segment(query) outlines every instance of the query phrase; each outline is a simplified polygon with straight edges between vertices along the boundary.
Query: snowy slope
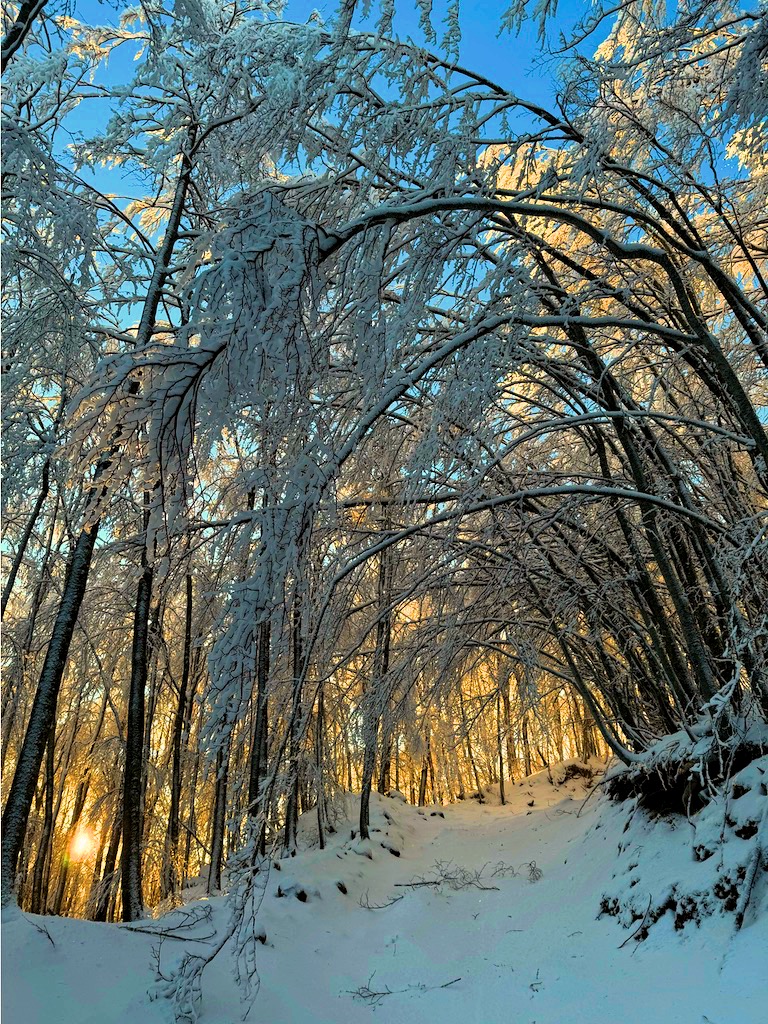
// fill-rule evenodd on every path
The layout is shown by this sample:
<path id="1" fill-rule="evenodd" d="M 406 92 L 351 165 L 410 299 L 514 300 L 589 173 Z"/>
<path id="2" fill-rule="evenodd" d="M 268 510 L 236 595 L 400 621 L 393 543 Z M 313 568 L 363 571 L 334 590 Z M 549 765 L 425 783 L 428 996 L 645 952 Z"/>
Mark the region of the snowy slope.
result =
<path id="1" fill-rule="evenodd" d="M 610 917 L 598 917 L 600 900 L 616 870 L 624 816 L 597 791 L 580 811 L 588 790 L 578 776 L 556 786 L 542 773 L 507 787 L 508 806 L 499 806 L 491 791 L 482 805 L 475 801 L 447 807 L 416 809 L 395 798 L 372 798 L 372 839 L 365 843 L 351 837 L 356 807 L 352 799 L 327 850 L 311 849 L 271 872 L 259 919 L 267 942 L 258 948 L 261 985 L 248 1020 L 284 1024 L 352 1024 L 374 1020 L 383 1024 L 469 1024 L 592 1024 L 599 1020 L 629 1024 L 763 1024 L 768 1018 L 768 912 L 735 935 L 732 917 L 716 916 L 676 933 L 671 919 L 661 919 L 642 944 Z M 152 936 L 123 927 L 29 916 L 12 909 L 3 915 L 3 1024 L 159 1024 L 173 1018 L 168 1001 L 158 997 L 153 981 Z M 203 987 L 202 1020 L 208 1024 L 232 1024 L 242 1013 L 226 949 L 207 971 Z M 679 856 L 679 836 L 668 828 L 654 850 L 660 873 Z M 162 950 L 168 964 L 189 948 L 199 953 L 207 944 L 168 940 Z M 223 898 L 210 901 L 213 923 L 222 926 L 227 914 Z M 148 930 L 168 925 L 172 917 L 146 923 Z M 303 837 L 311 843 L 311 816 L 307 816 Z M 193 934 L 211 935 L 211 927 L 203 922 Z M 443 885 L 406 883 L 431 881 L 447 875 Z"/>

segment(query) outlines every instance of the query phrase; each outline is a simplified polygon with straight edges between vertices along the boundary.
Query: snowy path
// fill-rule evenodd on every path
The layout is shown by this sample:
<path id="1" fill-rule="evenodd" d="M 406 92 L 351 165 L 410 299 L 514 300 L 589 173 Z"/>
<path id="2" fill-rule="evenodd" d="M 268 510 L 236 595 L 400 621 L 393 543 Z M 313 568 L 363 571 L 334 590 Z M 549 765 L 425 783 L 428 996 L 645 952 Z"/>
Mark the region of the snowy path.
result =
<path id="1" fill-rule="evenodd" d="M 643 944 L 637 946 L 613 920 L 596 920 L 600 895 L 616 867 L 616 844 L 621 832 L 605 814 L 598 829 L 597 798 L 576 818 L 584 794 L 579 783 L 572 783 L 569 794 L 535 782 L 515 790 L 511 808 L 466 804 L 443 809 L 444 819 L 391 800 L 374 801 L 374 822 L 382 827 L 369 844 L 350 842 L 346 831 L 333 850 L 307 852 L 271 874 L 262 917 L 269 939 L 260 956 L 261 990 L 248 1020 L 276 1024 L 432 1024 L 583 1024 L 603 1021 L 627 1024 L 763 1024 L 768 1018 L 768 932 L 764 921 L 732 939 L 732 923 L 718 917 L 680 935 L 663 919 Z M 148 1002 L 150 937 L 82 922 L 45 921 L 57 947 L 18 916 L 4 928 L 4 1024 L 99 1024 L 168 1021 L 170 1008 L 162 1001 Z M 208 1024 L 235 1024 L 240 1011 L 228 963 L 223 960 L 212 967 L 204 988 L 203 1020 Z M 497 890 L 405 888 L 401 884 L 432 873 L 437 860 L 474 871 L 484 868 L 482 879 Z M 309 902 L 275 897 L 278 885 L 290 890 L 293 883 L 306 889 Z M 371 1004 L 352 994 L 365 984 L 385 994 Z M 358 902 L 366 893 L 372 905 L 403 896 L 384 910 L 366 910 Z M 500 861 L 519 870 L 515 876 L 491 877 Z M 526 865 L 534 860 L 543 873 L 539 881 L 529 882 Z M 381 847 L 382 840 L 403 850 L 397 858 Z"/>

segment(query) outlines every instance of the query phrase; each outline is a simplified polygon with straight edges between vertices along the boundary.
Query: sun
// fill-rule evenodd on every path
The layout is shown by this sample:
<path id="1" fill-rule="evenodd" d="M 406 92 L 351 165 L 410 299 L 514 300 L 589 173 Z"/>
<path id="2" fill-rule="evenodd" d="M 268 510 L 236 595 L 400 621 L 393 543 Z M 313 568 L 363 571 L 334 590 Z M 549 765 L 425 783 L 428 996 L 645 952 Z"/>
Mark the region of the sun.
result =
<path id="1" fill-rule="evenodd" d="M 70 860 L 74 862 L 86 860 L 92 856 L 96 847 L 96 839 L 92 830 L 87 828 L 79 828 L 75 833 L 70 843 L 69 852 Z"/>

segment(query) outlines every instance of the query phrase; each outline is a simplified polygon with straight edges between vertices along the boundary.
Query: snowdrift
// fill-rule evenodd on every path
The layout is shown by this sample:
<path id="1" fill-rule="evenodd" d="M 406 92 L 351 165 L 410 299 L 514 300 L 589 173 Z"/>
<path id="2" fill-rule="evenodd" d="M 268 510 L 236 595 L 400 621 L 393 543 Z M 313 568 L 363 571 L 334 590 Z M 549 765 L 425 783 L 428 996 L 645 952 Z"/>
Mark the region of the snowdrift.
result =
<path id="1" fill-rule="evenodd" d="M 651 927 L 668 913 L 678 931 L 713 914 L 733 914 L 735 927 L 741 928 L 749 915 L 756 915 L 765 901 L 768 858 L 766 854 L 768 802 L 768 737 L 747 728 L 719 741 L 711 729 L 698 737 L 678 732 L 648 750 L 638 762 L 628 767 L 614 768 L 605 781 L 608 793 L 619 806 L 611 810 L 608 806 L 597 826 L 622 831 L 617 853 L 619 866 L 601 901 L 601 912 L 618 918 L 639 941 L 646 938 Z"/>

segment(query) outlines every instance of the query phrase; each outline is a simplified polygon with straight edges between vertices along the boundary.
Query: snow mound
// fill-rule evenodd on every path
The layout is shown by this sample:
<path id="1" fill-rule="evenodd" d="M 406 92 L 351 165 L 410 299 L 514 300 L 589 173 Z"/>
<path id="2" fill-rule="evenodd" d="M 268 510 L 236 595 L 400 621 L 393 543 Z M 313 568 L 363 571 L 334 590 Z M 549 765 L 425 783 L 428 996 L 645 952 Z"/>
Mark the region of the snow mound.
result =
<path id="1" fill-rule="evenodd" d="M 677 931 L 715 914 L 735 914 L 735 927 L 740 928 L 766 898 L 768 863 L 768 754 L 761 753 L 754 737 L 734 736 L 723 744 L 711 733 L 693 739 L 680 733 L 649 750 L 637 764 L 610 772 L 606 786 L 619 807 L 607 807 L 598 825 L 620 830 L 618 866 L 601 900 L 601 913 L 615 917 L 641 941 L 648 937 L 650 928 L 668 914 Z"/>
<path id="2" fill-rule="evenodd" d="M 593 787 L 596 777 L 605 773 L 606 763 L 594 757 L 588 762 L 572 759 L 557 763 L 517 781 L 506 779 L 504 783 L 505 804 L 514 812 L 525 812 L 525 808 L 538 805 L 550 806 L 560 801 L 566 796 L 583 796 Z M 471 798 L 490 806 L 501 806 L 501 786 L 496 783 L 483 789 L 482 794 L 474 793 Z"/>

